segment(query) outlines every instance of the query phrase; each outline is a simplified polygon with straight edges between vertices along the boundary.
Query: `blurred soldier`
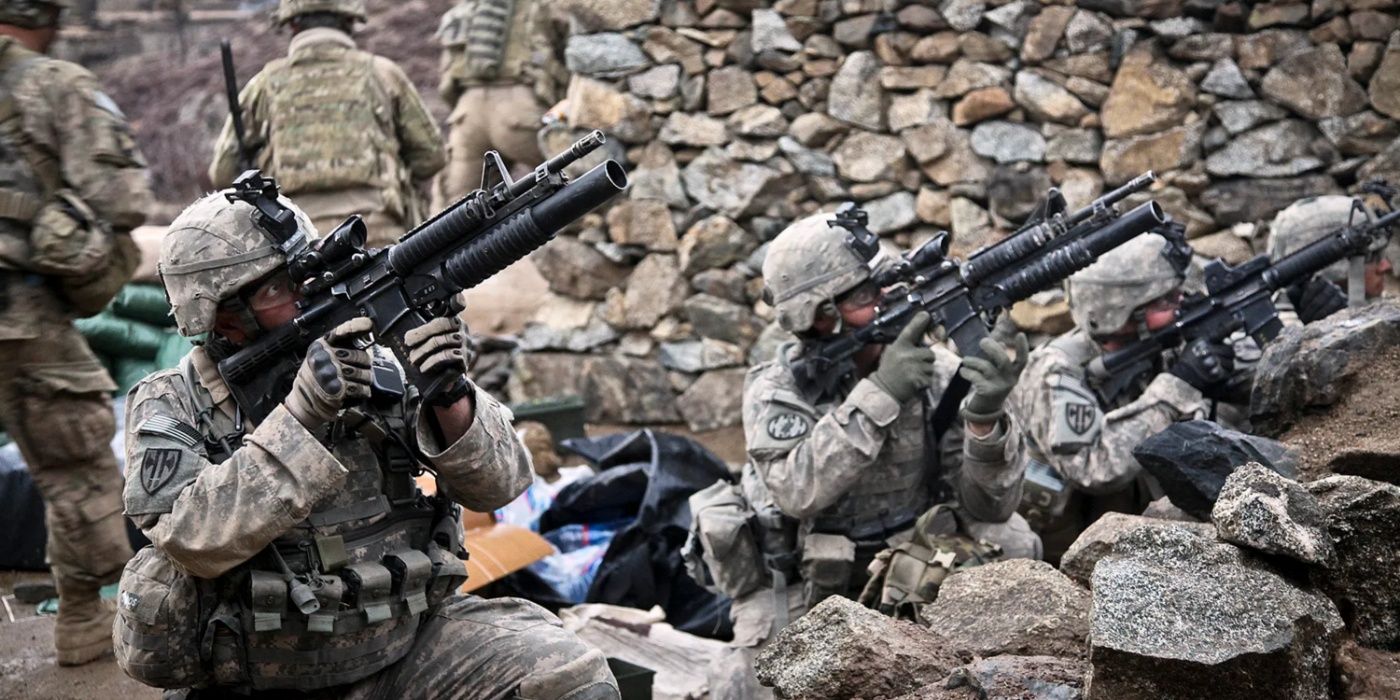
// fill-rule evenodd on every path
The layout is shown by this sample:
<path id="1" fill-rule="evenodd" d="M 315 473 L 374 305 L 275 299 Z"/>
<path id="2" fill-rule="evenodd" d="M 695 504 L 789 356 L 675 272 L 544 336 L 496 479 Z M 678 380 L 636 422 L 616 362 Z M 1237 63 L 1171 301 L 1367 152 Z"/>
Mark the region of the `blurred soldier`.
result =
<path id="1" fill-rule="evenodd" d="M 283 191 L 307 211 L 320 233 L 327 233 L 351 214 L 365 217 L 371 246 L 387 246 L 426 217 L 419 191 L 445 164 L 440 132 L 408 78 L 391 60 L 358 50 L 350 34 L 356 21 L 366 21 L 364 0 L 280 0 L 275 20 L 292 30 L 288 58 L 271 61 L 243 88 L 240 98 L 247 140 L 248 157 L 257 168 L 276 178 Z M 225 121 L 208 175 L 216 187 L 228 186 L 240 173 L 238 145 L 230 118 Z"/>
<path id="2" fill-rule="evenodd" d="M 873 322 L 881 292 L 871 278 L 871 264 L 852 244 L 852 233 L 834 226 L 831 214 L 817 214 L 793 223 L 774 240 L 763 264 L 766 294 L 782 327 L 800 339 L 778 350 L 778 359 L 750 369 L 744 386 L 743 417 L 749 461 L 743 472 L 742 491 L 762 522 L 758 556 L 744 556 L 751 548 L 724 542 L 724 533 L 700 533 L 711 548 L 728 547 L 730 557 L 712 564 L 716 579 L 747 582 L 732 589 L 735 654 L 744 661 L 729 661 L 729 673 L 747 672 L 753 649 L 767 642 L 779 628 L 831 594 L 858 598 L 867 580 L 867 568 L 879 552 L 908 539 L 919 516 L 937 505 L 942 535 L 998 545 L 1011 557 L 1039 557 L 1039 541 L 1015 511 L 1022 495 L 1018 429 L 1001 408 L 1026 362 L 1025 336 L 1017 338 L 1016 358 L 990 337 L 982 342 L 986 358 L 967 358 L 961 371 L 972 388 L 937 445 L 926 444 L 935 416 L 929 411 L 959 368 L 958 356 L 924 340 L 931 321 L 926 313 L 917 315 L 891 345 L 865 348 L 833 395 L 816 395 L 797 381 L 790 364 L 818 343 Z M 736 697 L 755 692 L 752 685 L 746 691 L 724 690 L 715 697 Z"/>
<path id="3" fill-rule="evenodd" d="M 110 445 L 115 422 L 108 394 L 117 388 L 71 322 L 77 316 L 95 314 L 127 280 L 139 262 L 139 253 L 128 232 L 142 222 L 151 200 L 143 162 L 119 109 L 84 68 L 42 55 L 56 38 L 64 0 L 0 0 L 0 275 L 0 421 L 17 442 L 46 505 L 47 549 L 61 603 L 54 634 L 59 665 L 83 664 L 111 651 L 112 612 L 99 601 L 99 587 L 114 581 L 131 553 L 121 515 L 121 475 Z"/>
<path id="4" fill-rule="evenodd" d="M 1276 260 L 1293 253 L 1341 228 L 1366 222 L 1369 210 L 1354 208 L 1355 198 L 1341 195 L 1327 195 L 1303 199 L 1293 203 L 1278 214 L 1271 225 L 1268 247 L 1269 258 Z M 1287 291 L 1286 299 L 1279 299 L 1280 306 L 1295 312 L 1298 320 L 1309 323 L 1347 306 L 1348 294 L 1341 290 L 1349 288 L 1349 261 L 1340 261 L 1323 270 L 1306 284 L 1296 284 Z M 1356 302 L 1377 297 L 1383 293 L 1387 274 L 1392 272 L 1391 262 L 1384 256 L 1385 246 L 1383 240 L 1364 257 Z"/>
<path id="5" fill-rule="evenodd" d="M 446 104 L 455 105 L 449 117 L 448 164 L 434 186 L 434 209 L 442 208 L 481 185 L 484 152 L 497 149 L 513 173 L 533 166 L 541 160 L 537 137 L 544 111 L 556 102 L 568 77 L 558 57 L 566 34 L 552 15 L 552 3 L 541 0 L 462 0 L 442 17 L 437 36 L 442 47 L 439 90 Z"/>
<path id="6" fill-rule="evenodd" d="M 488 512 L 509 502 L 531 482 L 530 459 L 510 426 L 511 412 L 466 378 L 465 330 L 456 318 L 440 318 L 406 334 L 412 363 L 426 374 L 455 373 L 455 384 L 432 402 L 422 402 L 393 357 L 369 336 L 369 319 L 350 320 L 311 345 L 301 364 L 285 371 L 286 398 L 259 423 L 249 420 L 216 369 L 217 360 L 295 317 L 300 294 L 284 267 L 287 256 L 302 252 L 314 231 L 307 216 L 283 197 L 300 228 L 285 254 L 255 222 L 251 204 L 229 200 L 225 191 L 200 199 L 177 218 L 163 244 L 160 269 L 179 330 L 185 336 L 210 333 L 176 368 L 151 375 L 133 390 L 128 409 L 127 452 L 134 472 L 125 489 L 126 511 L 154 544 L 141 550 L 123 572 L 116 630 L 118 663 L 137 680 L 162 688 L 196 688 L 194 697 L 229 697 L 262 690 L 318 691 L 314 698 L 436 698 L 616 699 L 619 692 L 602 655 L 564 630 L 558 618 L 529 602 L 508 598 L 485 600 L 455 593 L 465 577 L 459 506 Z M 437 474 L 438 494 L 425 497 L 413 477 L 426 468 Z"/>

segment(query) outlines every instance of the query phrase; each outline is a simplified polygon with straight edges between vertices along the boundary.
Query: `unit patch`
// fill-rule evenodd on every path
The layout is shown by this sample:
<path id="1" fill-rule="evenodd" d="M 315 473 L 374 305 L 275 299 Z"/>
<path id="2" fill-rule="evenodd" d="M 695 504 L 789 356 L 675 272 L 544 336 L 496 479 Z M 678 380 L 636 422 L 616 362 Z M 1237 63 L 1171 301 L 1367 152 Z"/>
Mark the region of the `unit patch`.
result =
<path id="1" fill-rule="evenodd" d="M 792 440 L 806 435 L 810 429 L 810 421 L 806 416 L 796 413 L 785 413 L 774 416 L 767 422 L 767 432 L 774 440 Z"/>
<path id="2" fill-rule="evenodd" d="M 1067 425 L 1077 434 L 1082 436 L 1093 427 L 1096 414 L 1096 407 L 1088 403 L 1076 403 L 1067 403 L 1064 408 Z"/>
<path id="3" fill-rule="evenodd" d="M 146 450 L 141 463 L 140 476 L 142 485 L 146 492 L 152 495 L 168 484 L 177 472 L 182 456 L 181 451 L 176 449 L 150 448 Z"/>

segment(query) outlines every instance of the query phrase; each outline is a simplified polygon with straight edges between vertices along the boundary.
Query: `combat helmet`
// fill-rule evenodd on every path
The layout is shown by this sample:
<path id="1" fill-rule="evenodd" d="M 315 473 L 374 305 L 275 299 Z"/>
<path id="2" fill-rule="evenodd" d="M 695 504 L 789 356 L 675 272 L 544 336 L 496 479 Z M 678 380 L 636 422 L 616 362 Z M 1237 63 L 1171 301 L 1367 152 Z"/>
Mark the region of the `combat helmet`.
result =
<path id="1" fill-rule="evenodd" d="M 1174 290 L 1185 282 L 1185 266 L 1174 263 L 1168 255 L 1171 246 L 1165 237 L 1157 233 L 1148 233 L 1136 237 L 1102 256 L 1093 264 L 1070 277 L 1067 284 L 1067 293 L 1072 317 L 1078 327 L 1093 337 L 1110 334 L 1122 327 L 1137 308 Z"/>
<path id="2" fill-rule="evenodd" d="M 762 271 L 765 282 L 765 299 L 775 308 L 778 324 L 791 333 L 805 332 L 812 326 L 819 308 L 839 295 L 856 287 L 871 277 L 871 266 L 851 242 L 851 232 L 834 225 L 835 214 L 819 213 L 804 218 L 790 225 L 774 239 L 764 259 Z"/>
<path id="3" fill-rule="evenodd" d="M 218 304 L 286 264 L 287 255 L 258 224 L 258 213 L 252 204 L 241 200 L 231 201 L 228 195 L 233 189 L 205 195 L 184 210 L 172 223 L 162 243 L 159 270 L 180 334 L 187 337 L 212 331 Z M 288 199 L 279 196 L 277 201 L 293 212 L 298 230 L 308 242 L 318 236 L 309 217 Z"/>
<path id="4" fill-rule="evenodd" d="M 326 13 L 344 15 L 361 22 L 367 21 L 366 0 L 280 0 L 273 20 L 278 24 L 284 24 L 290 21 L 294 16 L 316 13 Z"/>
<path id="5" fill-rule="evenodd" d="M 52 26 L 58 23 L 59 12 L 71 6 L 70 0 L 0 0 L 0 23 L 31 29 Z"/>
<path id="6" fill-rule="evenodd" d="M 1293 203 L 1278 214 L 1272 223 L 1267 249 L 1270 259 L 1276 261 L 1282 257 L 1294 253 L 1342 227 L 1367 223 L 1370 213 L 1364 209 L 1353 212 L 1354 198 L 1342 195 L 1325 195 L 1303 199 Z M 1344 260 L 1334 263 L 1320 272 L 1325 278 L 1345 287 L 1347 279 L 1348 262 Z M 1385 239 L 1381 238 L 1376 241 L 1374 251 L 1384 247 Z"/>

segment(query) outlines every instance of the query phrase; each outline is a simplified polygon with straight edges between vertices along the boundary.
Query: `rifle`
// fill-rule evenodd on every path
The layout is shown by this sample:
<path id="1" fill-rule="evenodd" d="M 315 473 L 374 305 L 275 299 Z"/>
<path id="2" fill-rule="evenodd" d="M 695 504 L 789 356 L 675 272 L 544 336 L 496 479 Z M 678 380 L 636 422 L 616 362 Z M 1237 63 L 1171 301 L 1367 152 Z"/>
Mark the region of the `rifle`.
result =
<path id="1" fill-rule="evenodd" d="M 1233 268 L 1217 258 L 1203 268 L 1207 293 L 1189 297 L 1178 311 L 1173 323 L 1130 345 L 1102 355 L 1089 364 L 1090 375 L 1102 380 L 1101 394 L 1110 399 L 1125 389 L 1135 378 L 1151 368 L 1154 359 L 1166 350 L 1204 338 L 1218 343 L 1241 329 L 1263 347 L 1283 330 L 1273 296 L 1276 291 L 1308 278 L 1337 261 L 1363 254 L 1380 241 L 1390 237 L 1390 227 L 1400 220 L 1400 211 L 1393 210 L 1373 222 L 1345 226 L 1289 255 L 1272 262 L 1267 255 L 1260 255 Z"/>
<path id="2" fill-rule="evenodd" d="M 385 248 L 365 249 L 366 227 L 358 215 L 349 218 L 315 246 L 306 243 L 292 212 L 277 201 L 276 183 L 254 170 L 242 173 L 228 198 L 245 201 L 257 208 L 256 221 L 287 255 L 291 279 L 303 282 L 297 317 L 220 360 L 217 367 L 244 415 L 262 420 L 285 397 L 285 378 L 293 374 L 308 345 L 343 322 L 362 315 L 372 319 L 375 339 L 392 350 L 410 383 L 420 388 L 425 402 L 448 390 L 457 378 L 449 373 L 424 378 L 409 361 L 403 334 L 437 317 L 452 315 L 461 309 L 453 297 L 475 286 L 552 239 L 559 230 L 626 189 L 628 176 L 621 165 L 610 159 L 572 182 L 562 170 L 605 143 L 603 134 L 596 130 L 518 181 L 512 180 L 495 150 L 486 153 L 486 162 L 498 181 L 492 188 L 475 190 Z M 375 390 L 382 372 L 377 369 Z"/>
<path id="3" fill-rule="evenodd" d="M 239 101 L 239 91 L 234 66 L 231 45 L 229 39 L 222 39 L 220 47 L 225 86 L 231 121 L 238 149 L 238 161 L 240 170 L 245 171 L 253 167 L 253 162 L 246 145 L 245 131 L 242 119 L 242 111 Z"/>
<path id="4" fill-rule="evenodd" d="M 817 343 L 791 365 L 801 390 L 813 396 L 832 396 L 840 382 L 854 369 L 853 358 L 867 344 L 890 344 L 918 311 L 928 311 L 935 325 L 942 325 L 962 356 L 981 356 L 980 340 L 987 336 L 996 315 L 1021 300 L 1058 283 L 1129 239 L 1165 224 L 1167 219 L 1159 205 L 1151 200 L 1120 216 L 1113 205 L 1154 183 L 1156 177 L 1149 171 L 1076 212 L 1065 214 L 1063 197 L 1053 188 L 1031 221 L 1006 239 L 975 252 L 962 265 L 948 258 L 949 236 L 943 231 L 872 278 L 880 288 L 895 287 L 879 302 L 877 319 L 853 332 Z M 838 212 L 833 225 L 849 229 L 858 251 L 872 258 L 879 241 L 864 227 L 865 213 L 849 205 Z"/>

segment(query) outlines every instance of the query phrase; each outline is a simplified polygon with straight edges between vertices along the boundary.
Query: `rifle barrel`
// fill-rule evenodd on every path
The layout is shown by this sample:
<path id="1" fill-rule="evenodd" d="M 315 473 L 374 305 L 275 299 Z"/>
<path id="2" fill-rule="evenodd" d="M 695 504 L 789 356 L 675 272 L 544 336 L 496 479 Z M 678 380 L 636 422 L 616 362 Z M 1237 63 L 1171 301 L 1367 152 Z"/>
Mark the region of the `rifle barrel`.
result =
<path id="1" fill-rule="evenodd" d="M 1400 221 L 1400 209 L 1389 213 L 1374 222 L 1366 223 L 1350 229 L 1340 229 L 1332 234 L 1311 243 L 1294 253 L 1274 262 L 1266 279 L 1272 289 L 1284 288 L 1340 260 L 1363 253 L 1376 234 L 1389 228 Z"/>
<path id="2" fill-rule="evenodd" d="M 240 165 L 240 170 L 246 170 L 252 167 L 252 161 L 246 147 L 245 129 L 242 118 L 242 111 L 239 100 L 239 93 L 230 40 L 225 38 L 221 40 L 221 57 L 227 98 L 231 120 L 237 145 Z"/>

